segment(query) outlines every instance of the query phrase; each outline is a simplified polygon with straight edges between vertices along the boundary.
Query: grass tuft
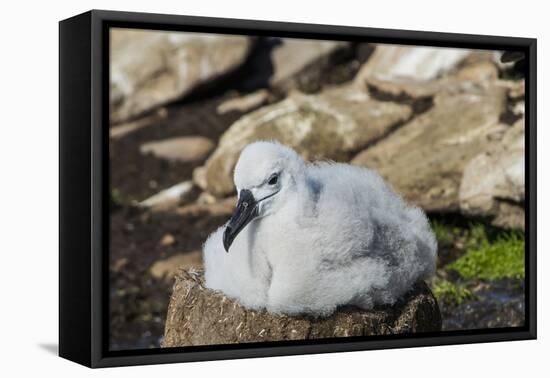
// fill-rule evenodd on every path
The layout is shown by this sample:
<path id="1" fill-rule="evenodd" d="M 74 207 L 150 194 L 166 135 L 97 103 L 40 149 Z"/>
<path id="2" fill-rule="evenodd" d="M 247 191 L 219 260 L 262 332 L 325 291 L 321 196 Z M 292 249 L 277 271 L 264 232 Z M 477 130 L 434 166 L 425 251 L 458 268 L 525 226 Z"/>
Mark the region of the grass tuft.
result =
<path id="1" fill-rule="evenodd" d="M 475 296 L 468 288 L 461 284 L 455 283 L 445 280 L 436 282 L 432 286 L 432 291 L 438 302 L 443 303 L 454 304 L 461 305 L 465 300 L 475 299 Z"/>
<path id="2" fill-rule="evenodd" d="M 463 256 L 447 266 L 447 268 L 457 271 L 463 278 L 467 279 L 478 278 L 476 279 L 494 280 L 506 278 L 524 278 L 525 274 L 524 259 L 524 238 L 518 233 L 504 233 L 500 235 L 494 240 L 490 241 L 488 238 L 484 226 L 477 225 L 472 228 L 471 238 L 468 242 L 467 251 Z"/>

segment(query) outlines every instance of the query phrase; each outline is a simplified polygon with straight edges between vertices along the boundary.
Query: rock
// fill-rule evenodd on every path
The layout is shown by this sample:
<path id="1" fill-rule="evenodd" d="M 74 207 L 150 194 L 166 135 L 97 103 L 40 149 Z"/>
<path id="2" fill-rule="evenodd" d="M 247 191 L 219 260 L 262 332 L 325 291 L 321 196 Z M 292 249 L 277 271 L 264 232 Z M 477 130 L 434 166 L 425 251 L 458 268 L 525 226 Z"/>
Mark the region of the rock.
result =
<path id="1" fill-rule="evenodd" d="M 488 80 L 493 81 L 497 79 L 499 74 L 497 65 L 490 61 L 486 60 L 472 63 L 465 66 L 457 72 L 455 77 L 459 80 L 476 81 L 481 81 Z"/>
<path id="2" fill-rule="evenodd" d="M 166 108 L 158 108 L 154 113 L 140 118 L 134 121 L 127 122 L 110 128 L 110 139 L 115 140 L 119 139 L 125 136 L 143 128 L 156 124 L 163 120 L 167 117 L 167 112 Z"/>
<path id="3" fill-rule="evenodd" d="M 164 235 L 160 241 L 159 244 L 164 247 L 173 245 L 175 243 L 175 239 L 173 235 L 169 233 L 168 233 Z"/>
<path id="4" fill-rule="evenodd" d="M 523 117 L 525 113 L 525 102 L 523 101 L 519 101 L 513 105 L 511 109 L 512 113 L 516 116 L 519 117 Z"/>
<path id="5" fill-rule="evenodd" d="M 196 201 L 198 204 L 209 205 L 216 203 L 218 200 L 216 197 L 211 194 L 207 192 L 202 192 L 197 199 L 197 201 Z"/>
<path id="6" fill-rule="evenodd" d="M 210 139 L 200 136 L 186 136 L 184 137 L 176 137 L 158 141 L 149 142 L 140 146 L 140 152 L 143 154 L 151 154 L 159 158 L 172 161 L 187 163 L 205 160 L 214 147 L 214 143 Z"/>
<path id="7" fill-rule="evenodd" d="M 398 78 L 413 78 L 416 80 L 428 80 L 433 79 L 455 68 L 470 52 L 466 49 L 423 47 L 416 46 L 412 47 L 396 45 L 377 45 L 373 53 L 356 76 L 356 80 L 362 83 L 367 78 L 372 77 L 376 77 L 380 79 L 391 80 Z"/>
<path id="8" fill-rule="evenodd" d="M 232 197 L 226 198 L 215 202 L 205 201 L 204 196 L 200 196 L 196 203 L 191 204 L 181 207 L 176 210 L 176 213 L 182 216 L 194 217 L 203 216 L 211 216 L 215 217 L 222 216 L 230 216 L 233 212 L 237 202 L 237 197 Z"/>
<path id="9" fill-rule="evenodd" d="M 161 279 L 168 281 L 172 281 L 179 269 L 188 269 L 199 268 L 202 263 L 202 255 L 201 251 L 191 251 L 193 252 L 178 253 L 168 258 L 156 262 L 150 267 L 149 272 L 154 278 Z"/>
<path id="10" fill-rule="evenodd" d="M 468 55 L 457 65 L 455 70 L 452 70 L 444 76 L 452 76 L 461 80 L 479 81 L 488 80 L 497 80 L 500 74 L 500 69 L 499 64 L 500 54 L 498 51 L 490 50 L 470 50 Z"/>
<path id="11" fill-rule="evenodd" d="M 355 336 L 380 335 L 421 332 L 435 332 L 441 330 L 442 321 L 436 300 L 424 282 L 420 282 L 398 303 L 393 306 L 386 306 L 367 311 L 351 307 L 343 307 L 329 317 L 325 318 L 294 317 L 275 315 L 262 311 L 247 310 L 231 299 L 225 297 L 222 293 L 204 288 L 202 271 L 195 269 L 186 271 L 181 269 L 176 276 L 168 310 L 162 347 L 176 347 L 196 345 L 209 345 L 288 340 L 300 340 Z"/>
<path id="12" fill-rule="evenodd" d="M 232 125 L 222 136 L 217 148 L 206 162 L 206 190 L 216 196 L 221 197 L 231 194 L 234 190 L 233 181 L 233 170 L 240 153 L 247 144 L 259 140 L 276 140 L 295 149 L 306 159 L 314 160 L 321 159 L 330 159 L 338 161 L 348 161 L 354 153 L 384 136 L 398 124 L 407 120 L 412 115 L 411 106 L 389 102 L 383 102 L 372 99 L 365 90 L 354 86 L 344 86 L 325 91 L 318 95 L 306 95 L 293 91 L 284 101 L 260 109 L 244 116 Z"/>
<path id="13" fill-rule="evenodd" d="M 352 160 L 353 164 L 369 167 L 377 171 L 400 193 L 409 201 L 429 211 L 439 211 L 446 212 L 459 210 L 459 201 L 458 194 L 464 168 L 468 162 L 486 148 L 489 138 L 504 127 L 498 120 L 506 105 L 506 88 L 492 83 L 478 83 L 466 82 L 456 84 L 435 95 L 432 108 L 401 127 L 376 145 L 362 152 Z"/>
<path id="14" fill-rule="evenodd" d="M 127 265 L 129 261 L 127 257 L 121 257 L 123 258 L 119 258 L 113 262 L 110 266 L 110 270 L 115 273 L 118 273 L 124 269 Z"/>
<path id="15" fill-rule="evenodd" d="M 184 202 L 191 197 L 193 190 L 193 183 L 190 181 L 184 181 L 184 182 L 177 184 L 154 195 L 143 201 L 139 205 L 142 207 L 148 208 L 153 211 L 165 211 L 176 207 Z"/>
<path id="16" fill-rule="evenodd" d="M 500 81 L 503 86 L 507 88 L 508 100 L 507 110 L 501 117 L 501 121 L 509 125 L 513 125 L 517 121 L 525 118 L 525 79 L 519 80 L 512 80 Z"/>
<path id="17" fill-rule="evenodd" d="M 522 119 L 512 126 L 506 128 L 501 140 L 493 141 L 485 151 L 472 158 L 465 167 L 459 191 L 460 210 L 467 215 L 493 218 L 494 225 L 511 228 L 524 228 L 525 217 L 524 210 L 525 188 L 525 133 L 524 120 Z"/>
<path id="18" fill-rule="evenodd" d="M 144 30 L 114 29 L 111 33 L 111 96 L 110 100 L 111 110 L 111 123 L 119 123 L 129 119 L 188 94 L 198 86 L 209 82 L 235 69 L 245 61 L 252 44 L 251 39 L 240 36 L 210 35 Z"/>
<path id="19" fill-rule="evenodd" d="M 525 98 L 525 79 L 513 82 L 509 85 L 509 96 L 511 100 L 516 101 L 521 100 Z"/>
<path id="20" fill-rule="evenodd" d="M 445 76 L 436 80 L 427 80 L 415 77 L 401 76 L 382 78 L 376 75 L 366 75 L 357 79 L 360 85 L 365 84 L 371 93 L 375 96 L 391 96 L 390 100 L 396 100 L 419 99 L 425 97 L 429 97 L 445 93 L 450 95 L 461 92 L 473 85 L 481 85 L 486 84 L 478 82 L 495 82 L 498 77 L 498 68 L 495 63 L 491 54 L 471 53 L 456 67 L 451 70 L 447 71 Z M 507 86 L 504 82 L 498 82 L 498 85 Z"/>
<path id="21" fill-rule="evenodd" d="M 371 95 L 384 99 L 392 101 L 396 101 L 403 99 L 432 97 L 439 92 L 447 90 L 450 88 L 456 88 L 456 86 L 447 86 L 448 82 L 447 80 L 441 80 L 423 81 L 406 78 L 395 78 L 391 80 L 387 80 L 374 77 L 366 77 L 363 81 Z"/>
<path id="22" fill-rule="evenodd" d="M 272 51 L 271 58 L 274 72 L 270 80 L 270 85 L 287 91 L 291 89 L 295 88 L 298 77 L 301 72 L 313 65 L 329 65 L 331 56 L 341 50 L 349 48 L 350 44 L 346 42 L 293 39 L 286 39 L 281 39 L 281 43 L 274 47 Z"/>
<path id="23" fill-rule="evenodd" d="M 263 105 L 269 101 L 270 93 L 265 89 L 261 89 L 259 90 L 244 96 L 229 99 L 219 104 L 216 110 L 218 114 L 224 114 L 229 112 L 236 111 L 242 113 L 246 113 L 259 107 Z"/>
<path id="24" fill-rule="evenodd" d="M 494 218 L 492 218 L 492 225 L 502 228 L 512 229 L 516 229 L 525 230 L 525 212 L 523 203 L 520 204 L 516 203 L 508 203 L 504 201 L 498 201 L 497 204 L 498 206 L 494 212 Z"/>
<path id="25" fill-rule="evenodd" d="M 194 169 L 192 176 L 193 181 L 197 187 L 198 187 L 203 190 L 206 190 L 207 186 L 206 175 L 206 167 L 202 166 Z"/>

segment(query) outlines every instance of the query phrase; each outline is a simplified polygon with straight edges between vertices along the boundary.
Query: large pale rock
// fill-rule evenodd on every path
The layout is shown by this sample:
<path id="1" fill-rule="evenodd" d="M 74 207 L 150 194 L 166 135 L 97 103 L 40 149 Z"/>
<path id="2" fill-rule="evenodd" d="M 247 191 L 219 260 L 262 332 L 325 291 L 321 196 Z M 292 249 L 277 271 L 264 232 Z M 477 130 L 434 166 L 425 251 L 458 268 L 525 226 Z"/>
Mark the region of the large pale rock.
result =
<path id="1" fill-rule="evenodd" d="M 465 165 L 474 157 L 486 148 L 488 142 L 492 136 L 499 133 L 504 126 L 498 120 L 506 105 L 506 88 L 489 82 L 482 83 L 458 82 L 435 95 L 432 108 L 411 121 L 374 146 L 362 152 L 352 160 L 353 164 L 370 167 L 379 172 L 400 193 L 408 200 L 430 211 L 459 211 L 458 193 Z"/>
<path id="2" fill-rule="evenodd" d="M 373 77 L 389 80 L 400 78 L 412 78 L 418 80 L 428 80 L 433 79 L 455 68 L 461 61 L 467 57 L 471 50 L 464 49 L 426 47 L 414 46 L 386 45 L 377 45 L 372 54 L 356 76 L 356 81 L 363 82 L 366 78 Z"/>
<path id="3" fill-rule="evenodd" d="M 325 338 L 424 332 L 435 332 L 441 330 L 441 315 L 436 301 L 425 283 L 420 282 L 399 302 L 392 306 L 386 306 L 367 311 L 351 307 L 342 308 L 328 318 L 290 317 L 270 314 L 264 311 L 253 311 L 245 309 L 236 302 L 220 293 L 205 288 L 201 271 L 192 269 L 188 271 L 182 270 L 176 276 L 168 310 L 162 347 L 179 347 L 183 346 L 227 344 L 270 341 L 320 339 Z"/>
<path id="4" fill-rule="evenodd" d="M 205 160 L 208 155 L 214 148 L 214 144 L 210 139 L 200 136 L 183 136 L 148 142 L 140 146 L 140 152 L 143 154 L 151 154 L 159 158 L 171 161 L 175 161 L 185 163 L 200 161 Z"/>
<path id="5" fill-rule="evenodd" d="M 272 51 L 271 58 L 274 72 L 270 80 L 272 86 L 279 87 L 287 90 L 293 87 L 298 75 L 305 69 L 313 65 L 328 65 L 332 54 L 349 46 L 349 42 L 311 40 L 293 39 L 286 39 L 281 39 L 281 43 L 274 47 Z"/>
<path id="6" fill-rule="evenodd" d="M 486 150 L 473 158 L 465 167 L 459 193 L 460 205 L 460 210 L 467 215 L 479 216 L 492 218 L 495 225 L 523 229 L 525 220 L 524 211 L 525 187 L 525 133 L 524 120 L 522 119 L 512 126 L 507 126 L 501 138 L 493 141 Z"/>
<path id="7" fill-rule="evenodd" d="M 485 85 L 489 82 L 494 83 L 498 76 L 498 68 L 494 62 L 494 58 L 491 54 L 483 53 L 470 53 L 459 65 L 446 73 L 442 78 L 427 80 L 421 75 L 417 76 L 398 75 L 394 76 L 377 75 L 367 70 L 363 75 L 358 75 L 356 83 L 360 85 L 365 85 L 375 95 L 389 96 L 394 100 L 419 99 L 425 97 L 431 97 L 445 93 L 451 95 L 462 92 L 469 86 L 476 85 Z M 513 89 L 518 88 L 518 85 L 508 84 L 502 81 L 497 84 Z"/>
<path id="8" fill-rule="evenodd" d="M 276 104 L 264 107 L 243 117 L 233 124 L 221 137 L 218 147 L 206 162 L 206 185 L 209 192 L 217 196 L 225 196 L 233 192 L 233 170 L 241 151 L 247 144 L 259 140 L 276 140 L 295 149 L 306 159 L 312 160 L 323 159 L 332 159 L 338 161 L 347 161 L 356 152 L 384 136 L 398 124 L 407 120 L 412 115 L 411 106 L 389 102 L 381 102 L 370 98 L 366 91 L 355 86 L 346 86 L 326 91 L 319 95 L 306 95 L 296 92 L 291 93 L 288 98 Z"/>
<path id="9" fill-rule="evenodd" d="M 495 63 L 493 54 L 477 52 L 469 55 L 458 67 L 441 78 L 433 80 L 420 80 L 416 78 L 400 77 L 385 80 L 375 76 L 367 76 L 360 82 L 355 83 L 365 87 L 372 96 L 378 99 L 403 103 L 411 103 L 416 113 L 420 113 L 430 107 L 430 103 L 434 96 L 451 96 L 460 94 L 472 88 L 494 86 L 501 87 L 507 91 L 507 108 L 500 118 L 505 123 L 511 124 L 524 115 L 525 109 L 524 97 L 525 93 L 525 87 L 524 80 L 498 80 L 498 68 Z"/>
<path id="10" fill-rule="evenodd" d="M 244 62 L 251 46 L 251 40 L 246 37 L 143 30 L 111 29 L 111 96 L 110 100 L 111 110 L 111 123 L 118 123 L 138 115 L 189 93 L 198 86 L 229 72 Z"/>

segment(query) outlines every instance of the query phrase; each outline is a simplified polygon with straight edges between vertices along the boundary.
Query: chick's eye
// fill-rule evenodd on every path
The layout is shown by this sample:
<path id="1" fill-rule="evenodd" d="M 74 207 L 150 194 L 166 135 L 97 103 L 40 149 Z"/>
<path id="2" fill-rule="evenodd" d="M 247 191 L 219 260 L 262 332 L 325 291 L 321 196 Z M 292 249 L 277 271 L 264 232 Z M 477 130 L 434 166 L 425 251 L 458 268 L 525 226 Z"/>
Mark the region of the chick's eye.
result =
<path id="1" fill-rule="evenodd" d="M 273 174 L 270 178 L 268 182 L 269 185 L 273 185 L 277 184 L 278 180 L 278 176 L 277 174 Z"/>

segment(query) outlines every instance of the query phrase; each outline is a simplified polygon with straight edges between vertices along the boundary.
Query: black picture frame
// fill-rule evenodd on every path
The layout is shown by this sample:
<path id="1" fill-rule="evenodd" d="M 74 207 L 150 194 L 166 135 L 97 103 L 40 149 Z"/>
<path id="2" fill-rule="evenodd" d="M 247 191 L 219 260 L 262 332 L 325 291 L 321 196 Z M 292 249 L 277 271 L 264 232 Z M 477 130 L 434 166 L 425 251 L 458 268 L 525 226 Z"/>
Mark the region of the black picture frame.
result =
<path id="1" fill-rule="evenodd" d="M 536 39 L 320 25 L 214 18 L 93 10 L 59 22 L 59 164 L 60 172 L 59 213 L 59 356 L 90 367 L 99 367 L 242 358 L 394 348 L 535 339 L 536 333 Z M 283 37 L 357 41 L 413 45 L 523 51 L 526 58 L 526 203 L 525 304 L 526 314 L 525 327 L 459 331 L 434 333 L 307 341 L 262 343 L 144 350 L 108 351 L 108 319 L 109 183 L 108 137 L 109 103 L 109 43 L 108 32 L 110 27 L 122 27 L 177 31 L 263 35 Z"/>

